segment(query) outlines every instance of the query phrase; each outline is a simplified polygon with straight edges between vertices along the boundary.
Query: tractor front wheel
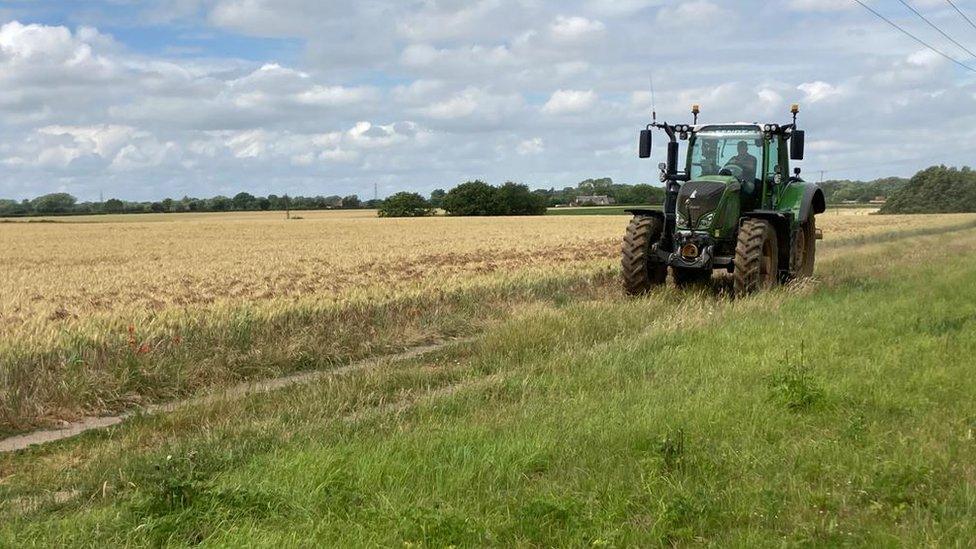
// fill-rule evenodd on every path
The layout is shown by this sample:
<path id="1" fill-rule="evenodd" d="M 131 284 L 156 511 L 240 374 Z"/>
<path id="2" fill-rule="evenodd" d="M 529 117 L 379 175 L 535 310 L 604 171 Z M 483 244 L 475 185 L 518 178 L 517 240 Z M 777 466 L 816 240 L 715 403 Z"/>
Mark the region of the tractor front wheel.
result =
<path id="1" fill-rule="evenodd" d="M 635 296 L 645 294 L 654 287 L 665 283 L 667 275 L 667 266 L 654 256 L 651 248 L 654 243 L 660 240 L 663 229 L 663 224 L 659 218 L 648 216 L 635 216 L 629 225 L 623 242 L 622 255 L 623 283 L 627 294 Z"/>
<path id="2" fill-rule="evenodd" d="M 778 249 L 777 236 L 774 228 L 769 222 L 758 219 L 745 219 L 739 229 L 734 261 L 734 291 L 736 295 L 744 295 L 758 290 L 772 288 L 778 281 Z"/>

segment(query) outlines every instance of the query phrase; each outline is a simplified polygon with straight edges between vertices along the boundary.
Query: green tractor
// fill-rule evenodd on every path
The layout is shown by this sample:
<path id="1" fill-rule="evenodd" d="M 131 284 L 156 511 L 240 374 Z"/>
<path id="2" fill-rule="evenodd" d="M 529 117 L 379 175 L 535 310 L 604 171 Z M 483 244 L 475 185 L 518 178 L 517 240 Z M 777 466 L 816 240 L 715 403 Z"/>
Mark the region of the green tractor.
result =
<path id="1" fill-rule="evenodd" d="M 793 123 L 785 125 L 747 123 L 698 125 L 699 108 L 696 104 L 692 109 L 695 125 L 673 125 L 654 121 L 640 132 L 640 158 L 650 158 L 653 128 L 661 130 L 668 136 L 667 162 L 660 164 L 661 180 L 667 186 L 663 212 L 655 209 L 630 209 L 633 216 L 623 243 L 622 261 L 624 286 L 628 294 L 640 295 L 666 282 L 669 267 L 678 286 L 711 279 L 713 270 L 723 269 L 733 274 L 734 294 L 740 295 L 812 275 L 814 270 L 816 243 L 822 237 L 816 225 L 816 215 L 826 211 L 825 197 L 818 185 L 804 182 L 797 167 L 790 177 L 790 160 L 803 160 L 805 133 L 797 128 L 798 104 L 792 107 Z M 679 140 L 688 141 L 685 171 L 678 171 Z"/>

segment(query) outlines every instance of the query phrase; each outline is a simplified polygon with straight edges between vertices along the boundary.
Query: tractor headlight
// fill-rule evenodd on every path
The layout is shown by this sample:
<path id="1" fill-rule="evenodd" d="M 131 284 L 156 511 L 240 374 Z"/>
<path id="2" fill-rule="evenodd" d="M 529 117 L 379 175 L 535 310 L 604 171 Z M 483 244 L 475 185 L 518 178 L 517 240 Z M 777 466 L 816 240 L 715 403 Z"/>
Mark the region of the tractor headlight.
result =
<path id="1" fill-rule="evenodd" d="M 681 211 L 677 212 L 676 221 L 676 225 L 679 227 L 687 227 L 689 226 L 687 221 L 684 217 Z"/>
<path id="2" fill-rule="evenodd" d="M 706 214 L 700 218 L 698 224 L 698 228 L 706 228 L 710 227 L 715 218 L 716 212 L 711 212 Z"/>

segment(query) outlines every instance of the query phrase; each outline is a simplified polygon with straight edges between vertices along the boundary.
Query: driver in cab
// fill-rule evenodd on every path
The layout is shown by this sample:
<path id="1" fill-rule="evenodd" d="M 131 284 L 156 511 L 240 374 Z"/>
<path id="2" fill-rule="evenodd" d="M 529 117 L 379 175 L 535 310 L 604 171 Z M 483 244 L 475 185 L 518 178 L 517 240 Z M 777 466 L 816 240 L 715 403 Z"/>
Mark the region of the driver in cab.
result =
<path id="1" fill-rule="evenodd" d="M 756 177 L 758 162 L 757 158 L 748 153 L 748 143 L 745 141 L 740 141 L 737 145 L 738 154 L 729 160 L 728 165 L 735 165 L 741 168 L 744 182 L 754 182 Z"/>

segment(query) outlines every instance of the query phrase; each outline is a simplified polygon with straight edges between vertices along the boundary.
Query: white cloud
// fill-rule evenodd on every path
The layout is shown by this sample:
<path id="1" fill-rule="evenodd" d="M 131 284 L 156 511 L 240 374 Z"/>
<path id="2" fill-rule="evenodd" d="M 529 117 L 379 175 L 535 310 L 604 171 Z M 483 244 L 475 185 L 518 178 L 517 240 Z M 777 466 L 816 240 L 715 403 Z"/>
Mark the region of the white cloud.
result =
<path id="1" fill-rule="evenodd" d="M 842 91 L 837 87 L 831 84 L 821 81 L 816 81 L 801 84 L 796 88 L 805 94 L 804 101 L 817 102 L 836 97 L 842 94 Z"/>
<path id="2" fill-rule="evenodd" d="M 858 9 L 858 6 L 853 2 L 849 0 L 789 0 L 788 7 L 794 11 L 809 12 L 825 12 L 840 11 Z"/>
<path id="3" fill-rule="evenodd" d="M 542 108 L 543 113 L 551 115 L 558 115 L 580 113 L 585 111 L 593 106 L 597 100 L 597 94 L 591 90 L 584 91 L 572 90 L 556 90 Z"/>
<path id="4" fill-rule="evenodd" d="M 632 15 L 636 13 L 661 4 L 661 0 L 589 0 L 583 5 L 590 11 L 612 17 L 627 16 Z"/>
<path id="5" fill-rule="evenodd" d="M 542 153 L 545 149 L 543 138 L 537 137 L 521 141 L 516 148 L 516 152 L 521 156 L 536 155 Z"/>
<path id="6" fill-rule="evenodd" d="M 432 119 L 444 121 L 462 119 L 468 119 L 486 121 L 497 121 L 503 118 L 514 114 L 522 109 L 524 102 L 523 98 L 517 94 L 498 94 L 474 87 L 469 87 L 454 95 L 417 110 L 421 114 Z"/>
<path id="7" fill-rule="evenodd" d="M 727 30 L 730 22 L 733 18 L 733 13 L 717 4 L 707 0 L 692 0 L 688 1 L 682 1 L 670 6 L 665 7 L 660 10 L 658 16 L 658 21 L 669 25 L 673 28 L 687 27 L 698 27 L 719 23 L 725 23 L 716 29 Z"/>
<path id="8" fill-rule="evenodd" d="M 562 41 L 574 41 L 584 39 L 602 33 L 606 27 L 601 21 L 593 20 L 578 16 L 569 17 L 559 16 L 550 26 L 551 32 L 556 39 Z"/>

